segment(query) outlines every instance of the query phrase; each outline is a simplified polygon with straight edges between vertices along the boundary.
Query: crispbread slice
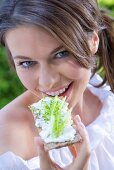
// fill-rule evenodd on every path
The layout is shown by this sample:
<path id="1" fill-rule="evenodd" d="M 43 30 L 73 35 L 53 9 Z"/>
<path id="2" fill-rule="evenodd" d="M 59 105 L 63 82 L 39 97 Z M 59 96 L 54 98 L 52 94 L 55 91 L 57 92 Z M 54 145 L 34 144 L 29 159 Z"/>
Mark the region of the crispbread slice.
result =
<path id="1" fill-rule="evenodd" d="M 44 143 L 44 147 L 46 151 L 48 151 L 54 149 L 60 148 L 63 147 L 68 146 L 77 142 L 81 142 L 82 140 L 82 139 L 79 133 L 78 132 L 75 136 L 74 140 L 70 141 L 72 140 L 64 142 L 54 142 L 48 143 Z"/>

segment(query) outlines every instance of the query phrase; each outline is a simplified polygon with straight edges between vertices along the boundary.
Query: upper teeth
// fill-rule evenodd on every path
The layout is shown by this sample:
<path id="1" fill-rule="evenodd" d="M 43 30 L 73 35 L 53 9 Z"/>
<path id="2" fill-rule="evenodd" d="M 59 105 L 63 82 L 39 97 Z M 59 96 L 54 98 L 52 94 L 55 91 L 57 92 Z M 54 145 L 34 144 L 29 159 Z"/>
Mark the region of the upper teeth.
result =
<path id="1" fill-rule="evenodd" d="M 48 92 L 45 94 L 49 95 L 54 96 L 62 94 L 68 87 L 70 85 L 68 85 L 62 89 L 55 92 Z"/>

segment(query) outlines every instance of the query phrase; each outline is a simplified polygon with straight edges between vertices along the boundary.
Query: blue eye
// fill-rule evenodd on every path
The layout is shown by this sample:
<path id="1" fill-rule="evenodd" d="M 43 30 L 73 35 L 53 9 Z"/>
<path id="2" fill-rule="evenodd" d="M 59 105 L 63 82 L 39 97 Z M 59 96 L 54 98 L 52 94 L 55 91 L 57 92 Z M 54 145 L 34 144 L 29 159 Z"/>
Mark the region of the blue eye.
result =
<path id="1" fill-rule="evenodd" d="M 56 58 L 64 58 L 69 56 L 69 52 L 65 50 L 60 52 L 59 51 L 56 55 Z"/>
<path id="2" fill-rule="evenodd" d="M 35 63 L 35 61 L 22 61 L 24 62 L 20 62 L 19 65 L 20 65 L 24 68 L 28 68 L 32 67 Z"/>

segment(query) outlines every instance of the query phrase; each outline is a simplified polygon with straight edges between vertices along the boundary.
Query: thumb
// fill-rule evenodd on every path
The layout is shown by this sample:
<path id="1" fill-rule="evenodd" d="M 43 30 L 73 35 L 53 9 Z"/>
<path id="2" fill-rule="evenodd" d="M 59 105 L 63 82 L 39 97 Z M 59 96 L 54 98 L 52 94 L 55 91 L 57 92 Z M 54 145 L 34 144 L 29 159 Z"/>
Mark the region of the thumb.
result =
<path id="1" fill-rule="evenodd" d="M 44 153 L 47 153 L 44 148 L 44 145 L 42 139 L 38 136 L 39 137 L 35 137 L 34 140 L 34 141 L 37 146 L 37 150 L 40 157 L 44 155 Z"/>
<path id="2" fill-rule="evenodd" d="M 40 168 L 43 170 L 51 170 L 52 168 L 51 164 L 52 166 L 52 162 L 49 156 L 49 153 L 46 151 L 45 151 L 43 142 L 41 138 L 39 137 L 35 137 L 34 140 L 37 146 L 39 158 L 40 160 Z"/>

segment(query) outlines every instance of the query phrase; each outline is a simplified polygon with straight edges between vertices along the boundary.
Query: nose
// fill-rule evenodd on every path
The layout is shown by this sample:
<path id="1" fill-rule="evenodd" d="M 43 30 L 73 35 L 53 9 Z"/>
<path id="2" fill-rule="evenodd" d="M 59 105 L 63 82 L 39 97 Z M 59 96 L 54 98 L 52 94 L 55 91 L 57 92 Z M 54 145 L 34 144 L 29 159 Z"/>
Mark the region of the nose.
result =
<path id="1" fill-rule="evenodd" d="M 60 79 L 60 76 L 56 69 L 52 66 L 46 65 L 44 65 L 40 67 L 39 74 L 39 85 L 40 89 L 44 90 L 48 90 L 51 89 L 56 86 L 56 83 L 57 85 Z"/>

